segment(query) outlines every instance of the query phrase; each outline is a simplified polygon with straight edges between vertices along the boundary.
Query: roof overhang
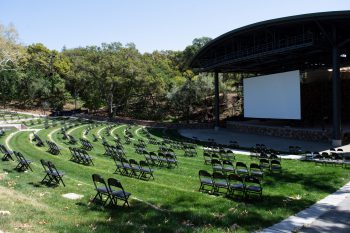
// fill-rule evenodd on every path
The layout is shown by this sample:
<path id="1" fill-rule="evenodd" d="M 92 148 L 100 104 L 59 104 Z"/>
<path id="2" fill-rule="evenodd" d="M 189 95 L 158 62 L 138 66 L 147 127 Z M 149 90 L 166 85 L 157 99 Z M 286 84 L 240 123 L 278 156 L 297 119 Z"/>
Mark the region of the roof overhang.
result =
<path id="1" fill-rule="evenodd" d="M 332 68 L 332 48 L 337 47 L 340 56 L 339 60 L 340 66 L 350 66 L 350 11 L 334 11 L 299 15 L 269 20 L 256 23 L 233 30 L 218 37 L 206 44 L 195 56 L 190 63 L 190 67 L 196 71 L 205 72 L 230 72 L 259 74 L 279 72 L 298 69 L 302 70 L 327 69 Z"/>

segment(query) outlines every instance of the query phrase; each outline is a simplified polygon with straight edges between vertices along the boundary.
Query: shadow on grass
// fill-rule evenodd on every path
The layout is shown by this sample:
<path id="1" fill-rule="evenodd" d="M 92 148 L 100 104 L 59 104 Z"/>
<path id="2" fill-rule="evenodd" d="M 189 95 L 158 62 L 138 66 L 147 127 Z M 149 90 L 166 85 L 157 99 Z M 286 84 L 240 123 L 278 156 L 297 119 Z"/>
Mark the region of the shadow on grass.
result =
<path id="1" fill-rule="evenodd" d="M 269 226 L 282 220 L 281 216 L 272 214 L 283 208 L 289 208 L 293 212 L 298 211 L 313 203 L 308 200 L 286 200 L 286 197 L 280 196 L 264 196 L 262 200 L 256 199 L 252 199 L 246 202 L 224 201 L 225 205 L 221 203 L 222 197 L 214 197 L 214 201 L 210 202 L 202 202 L 198 200 L 198 195 L 194 196 L 190 194 L 176 197 L 157 209 L 143 202 L 136 200 L 132 200 L 130 208 L 118 206 L 119 207 L 102 207 L 98 205 L 87 202 L 79 202 L 75 204 L 81 209 L 83 214 L 95 214 L 105 216 L 105 221 L 96 221 L 92 220 L 80 224 L 80 226 L 86 229 L 93 226 L 99 232 L 112 232 L 118 229 L 118 232 L 190 232 L 208 230 L 223 231 L 229 229 L 233 226 L 241 228 L 241 230 L 249 232 Z M 74 226 L 69 230 L 74 231 Z"/>
<path id="2" fill-rule="evenodd" d="M 282 173 L 270 173 L 264 180 L 264 186 L 274 187 L 281 183 L 293 183 L 293 184 L 297 183 L 303 186 L 305 190 L 312 191 L 330 193 L 334 192 L 338 189 L 334 185 L 333 180 L 334 182 L 335 174 L 331 171 L 322 173 L 312 174 L 295 173 L 284 169 Z"/>

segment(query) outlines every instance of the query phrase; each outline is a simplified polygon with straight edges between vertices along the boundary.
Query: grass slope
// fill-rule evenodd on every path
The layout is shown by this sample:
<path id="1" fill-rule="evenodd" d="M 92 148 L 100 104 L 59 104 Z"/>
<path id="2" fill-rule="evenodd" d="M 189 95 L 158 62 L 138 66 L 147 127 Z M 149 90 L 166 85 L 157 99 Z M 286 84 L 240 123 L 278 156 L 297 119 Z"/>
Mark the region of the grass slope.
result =
<path id="1" fill-rule="evenodd" d="M 269 174 L 263 178 L 263 200 L 254 200 L 246 201 L 229 199 L 222 196 L 214 196 L 198 192 L 199 185 L 198 176 L 198 170 L 202 169 L 211 170 L 210 165 L 204 165 L 202 155 L 202 149 L 198 148 L 198 156 L 193 158 L 182 157 L 183 151 L 177 151 L 179 164 L 177 168 L 171 169 L 155 167 L 155 180 L 144 181 L 112 173 L 116 170 L 113 160 L 105 155 L 101 141 L 94 143 L 94 150 L 89 153 L 94 157 L 95 166 L 85 166 L 69 161 L 70 157 L 68 147 L 73 146 L 63 139 L 60 130 L 61 124 L 57 119 L 57 126 L 40 130 L 37 134 L 44 140 L 51 139 L 62 148 L 62 155 L 54 156 L 46 152 L 47 148 L 37 146 L 29 140 L 30 132 L 19 132 L 13 135 L 9 142 L 10 148 L 21 152 L 29 159 L 34 161 L 33 168 L 34 172 L 19 173 L 13 169 L 17 163 L 10 161 L 0 161 L 0 194 L 1 210 L 8 210 L 12 214 L 8 216 L 0 216 L 0 229 L 6 231 L 24 230 L 34 232 L 193 232 L 250 232 L 267 227 L 309 206 L 329 194 L 335 191 L 349 180 L 349 170 L 338 167 L 326 167 L 299 161 L 283 160 L 283 174 Z M 112 177 L 119 179 L 126 190 L 132 193 L 131 208 L 105 208 L 88 203 L 95 193 L 91 177 L 92 173 L 98 173 L 106 179 Z M 39 161 L 41 158 L 51 160 L 59 169 L 64 171 L 66 187 L 60 186 L 54 188 L 43 186 L 40 182 L 44 175 Z M 92 129 L 86 137 L 92 142 L 92 134 L 103 136 L 112 143 L 114 135 L 123 136 L 127 125 L 117 125 L 113 127 L 111 137 L 105 134 L 106 123 L 96 128 Z M 77 139 L 83 137 L 83 133 L 88 125 L 80 124 L 72 128 L 68 132 Z M 135 153 L 132 145 L 125 145 L 127 157 L 139 160 L 144 158 Z M 84 199 L 76 200 L 69 200 L 61 196 L 67 193 L 75 193 L 84 195 Z M 133 126 L 132 130 L 135 140 L 143 137 L 140 133 L 140 126 Z M 250 160 L 247 156 L 237 155 L 236 160 L 245 162 L 249 164 Z M 163 135 L 161 130 L 156 130 L 156 135 L 160 140 Z M 149 144 L 148 149 L 156 151 L 158 147 Z M 0 143 L 4 143 L 5 137 L 2 137 Z"/>

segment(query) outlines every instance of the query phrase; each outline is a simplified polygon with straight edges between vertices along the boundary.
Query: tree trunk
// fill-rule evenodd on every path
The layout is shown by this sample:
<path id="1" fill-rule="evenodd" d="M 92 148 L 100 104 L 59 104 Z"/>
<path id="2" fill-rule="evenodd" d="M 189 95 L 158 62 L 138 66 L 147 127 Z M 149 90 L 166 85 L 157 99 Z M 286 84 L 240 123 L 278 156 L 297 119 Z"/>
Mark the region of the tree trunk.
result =
<path id="1" fill-rule="evenodd" d="M 112 119 L 113 117 L 113 100 L 114 96 L 113 94 L 114 86 L 115 85 L 111 84 L 109 96 L 109 118 Z"/>

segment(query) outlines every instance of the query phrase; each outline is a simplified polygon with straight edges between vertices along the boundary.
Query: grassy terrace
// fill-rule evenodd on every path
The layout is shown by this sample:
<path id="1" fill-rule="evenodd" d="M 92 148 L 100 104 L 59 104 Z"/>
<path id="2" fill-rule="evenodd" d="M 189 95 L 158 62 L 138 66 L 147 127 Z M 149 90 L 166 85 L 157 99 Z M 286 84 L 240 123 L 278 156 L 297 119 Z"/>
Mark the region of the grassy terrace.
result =
<path id="1" fill-rule="evenodd" d="M 18 230 L 23 230 L 33 232 L 143 232 L 249 232 L 265 228 L 307 207 L 336 190 L 349 181 L 350 170 L 339 167 L 326 166 L 317 166 L 313 163 L 288 160 L 282 160 L 283 174 L 267 174 L 263 181 L 263 199 L 244 201 L 240 199 L 230 199 L 223 196 L 215 196 L 198 192 L 199 185 L 198 172 L 201 168 L 211 172 L 211 167 L 203 163 L 202 149 L 198 146 L 198 156 L 193 158 L 184 157 L 182 151 L 177 151 L 178 167 L 172 169 L 155 167 L 154 180 L 146 181 L 114 174 L 115 165 L 112 159 L 104 154 L 104 149 L 100 141 L 93 144 L 94 148 L 89 154 L 93 156 L 95 166 L 85 166 L 70 161 L 69 144 L 63 139 L 60 133 L 61 123 L 57 120 L 57 126 L 45 130 L 42 123 L 30 127 L 40 129 L 38 135 L 44 140 L 50 138 L 60 146 L 62 155 L 56 156 L 49 154 L 46 147 L 38 147 L 29 140 L 31 132 L 24 131 L 13 134 L 8 143 L 12 150 L 20 151 L 29 159 L 33 161 L 32 167 L 35 172 L 28 172 L 20 173 L 14 170 L 16 163 L 11 161 L 0 161 L 0 210 L 9 210 L 12 215 L 0 216 L 0 230 L 14 232 Z M 98 173 L 106 179 L 112 177 L 119 179 L 126 190 L 132 193 L 130 204 L 130 208 L 115 207 L 111 208 L 105 208 L 88 203 L 95 193 L 91 177 L 92 173 Z M 44 175 L 40 162 L 41 158 L 51 160 L 58 168 L 66 173 L 64 180 L 67 186 L 48 187 L 39 183 Z M 92 142 L 92 134 L 103 136 L 113 144 L 113 135 L 123 135 L 126 125 L 116 125 L 112 130 L 112 135 L 107 137 L 104 130 L 105 124 L 91 130 L 86 137 Z M 67 131 L 77 139 L 83 137 L 84 130 L 88 125 L 80 124 Z M 140 155 L 136 154 L 132 145 L 124 145 L 127 157 L 138 160 L 145 159 Z M 81 200 L 70 200 L 60 196 L 67 193 L 75 193 L 85 195 Z M 140 126 L 132 126 L 132 132 L 136 140 L 143 137 L 140 133 Z M 248 164 L 252 161 L 247 156 L 237 155 L 235 160 L 244 162 Z M 161 140 L 163 131 L 155 130 L 156 137 Z M 147 146 L 150 151 L 156 151 L 159 147 L 152 145 Z M 0 138 L 0 143 L 4 144 L 6 138 L 11 134 L 7 133 L 5 137 Z"/>

